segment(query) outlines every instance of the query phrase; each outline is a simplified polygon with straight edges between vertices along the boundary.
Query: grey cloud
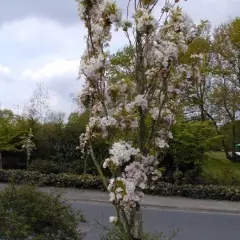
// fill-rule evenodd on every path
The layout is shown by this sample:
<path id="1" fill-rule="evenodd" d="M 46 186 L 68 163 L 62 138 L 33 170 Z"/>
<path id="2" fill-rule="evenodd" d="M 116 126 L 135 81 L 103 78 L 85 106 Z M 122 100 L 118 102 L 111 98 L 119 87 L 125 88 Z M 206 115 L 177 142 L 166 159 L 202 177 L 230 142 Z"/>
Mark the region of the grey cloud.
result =
<path id="1" fill-rule="evenodd" d="M 57 21 L 63 24 L 70 24 L 79 21 L 77 10 L 77 4 L 75 0 L 0 0 L 0 25 L 5 22 L 7 22 L 22 19 L 29 17 L 49 18 Z"/>
<path id="2" fill-rule="evenodd" d="M 80 81 L 77 81 L 77 75 L 76 77 L 70 76 L 64 76 L 62 77 L 56 77 L 49 79 L 50 80 L 46 83 L 46 87 L 51 90 L 56 91 L 60 96 L 64 98 L 68 98 L 71 94 L 75 93 L 77 92 L 75 91 L 80 89 L 82 84 L 81 83 Z"/>
<path id="3" fill-rule="evenodd" d="M 194 20 L 194 21 L 198 21 L 202 19 L 210 20 L 212 24 L 214 27 L 228 20 L 237 16 L 240 16 L 240 1 L 238 0 L 197 0 L 199 1 L 191 0 L 187 0 L 186 2 L 182 1 L 182 4 L 183 10 L 187 12 Z"/>
<path id="4" fill-rule="evenodd" d="M 62 24 L 67 24 L 67 25 L 78 22 L 80 21 L 78 16 L 77 9 L 77 4 L 75 0 L 31 0 L 0 0 L 0 24 L 6 22 L 17 20 L 29 17 L 45 18 L 54 20 Z M 189 13 L 192 18 L 196 21 L 200 19 L 208 19 L 212 21 L 214 25 L 226 20 L 230 17 L 240 15 L 240 0 L 197 0 L 199 1 L 191 0 L 185 1 L 181 0 L 181 4 L 184 10 Z M 118 5 L 122 8 L 125 13 L 127 8 L 128 0 L 117 0 Z"/>

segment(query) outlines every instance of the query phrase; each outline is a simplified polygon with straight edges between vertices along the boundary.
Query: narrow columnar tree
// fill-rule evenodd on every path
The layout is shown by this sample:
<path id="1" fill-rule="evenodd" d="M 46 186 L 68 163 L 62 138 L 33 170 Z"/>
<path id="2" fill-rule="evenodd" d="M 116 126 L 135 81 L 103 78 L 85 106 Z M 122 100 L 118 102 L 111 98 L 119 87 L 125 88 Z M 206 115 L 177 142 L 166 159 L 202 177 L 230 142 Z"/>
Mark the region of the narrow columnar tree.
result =
<path id="1" fill-rule="evenodd" d="M 26 135 L 22 137 L 23 139 L 23 143 L 22 148 L 26 151 L 27 159 L 27 165 L 26 163 L 27 169 L 30 161 L 31 155 L 31 154 L 35 147 L 35 145 L 33 141 L 33 136 L 32 129 L 30 129 L 27 135 Z"/>
<path id="2" fill-rule="evenodd" d="M 176 113 L 184 95 L 184 91 L 191 85 L 192 69 L 186 64 L 182 64 L 180 60 L 184 55 L 193 39 L 200 33 L 202 26 L 197 26 L 188 20 L 177 5 L 178 1 L 138 0 L 128 1 L 127 20 L 121 18 L 122 14 L 116 3 L 110 0 L 78 0 L 80 16 L 87 28 L 86 49 L 81 60 L 80 74 L 86 81 L 81 97 L 82 104 L 89 110 L 90 119 L 85 132 L 80 138 L 80 146 L 83 150 L 88 150 L 96 166 L 105 186 L 109 192 L 110 200 L 116 208 L 116 216 L 109 219 L 126 233 L 129 239 L 141 239 L 141 225 L 138 220 L 141 215 L 140 204 L 143 197 L 143 190 L 148 187 L 162 175 L 159 169 L 159 156 L 162 156 L 168 147 L 168 140 L 173 137 L 170 128 L 175 121 Z M 129 77 L 124 73 L 120 79 L 112 75 L 110 47 L 113 28 L 124 31 L 129 41 L 129 48 L 134 50 L 129 68 Z M 94 141 L 102 139 L 111 144 L 108 156 L 101 167 L 98 162 L 92 146 Z M 112 178 L 108 181 L 102 172 L 102 167 L 111 170 Z M 129 17 L 133 7 L 133 18 Z M 120 72 L 122 66 L 118 66 Z"/>

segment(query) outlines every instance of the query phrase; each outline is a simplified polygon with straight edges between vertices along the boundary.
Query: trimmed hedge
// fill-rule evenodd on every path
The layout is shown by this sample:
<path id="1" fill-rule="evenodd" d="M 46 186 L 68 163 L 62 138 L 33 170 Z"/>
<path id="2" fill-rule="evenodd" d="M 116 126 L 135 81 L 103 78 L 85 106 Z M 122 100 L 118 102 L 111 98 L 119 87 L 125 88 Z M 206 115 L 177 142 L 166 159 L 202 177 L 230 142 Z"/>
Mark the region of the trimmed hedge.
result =
<path id="1" fill-rule="evenodd" d="M 58 174 L 43 174 L 36 171 L 11 170 L 0 170 L 0 182 L 5 183 L 11 182 L 12 181 L 16 184 L 30 184 L 38 186 L 48 186 L 76 188 L 87 189 L 103 189 L 103 185 L 101 180 L 96 176 L 88 175 L 82 175 L 64 174 L 66 173 Z"/>
<path id="2" fill-rule="evenodd" d="M 157 184 L 154 188 L 155 189 L 149 189 L 145 192 L 148 194 L 154 195 L 169 196 L 178 196 L 190 198 L 195 199 L 202 199 L 217 200 L 236 201 L 240 201 L 240 188 L 238 187 L 223 186 L 211 185 L 176 185 L 168 183 L 162 182 Z"/>
<path id="3" fill-rule="evenodd" d="M 33 172 L 29 171 L 15 170 L 0 170 L 0 182 L 7 183 L 13 181 L 17 184 L 31 184 L 39 186 L 44 186 L 67 187 L 72 188 L 91 189 L 95 189 L 104 190 L 104 187 L 99 177 L 98 176 L 86 175 L 60 174 L 43 174 L 35 171 Z M 148 189 L 144 192 L 147 194 L 163 196 L 178 196 L 191 198 L 196 199 L 206 199 L 219 200 L 236 201 L 240 201 L 240 187 L 233 187 L 210 185 L 176 185 L 168 183 L 163 182 L 159 182 L 153 189 Z"/>

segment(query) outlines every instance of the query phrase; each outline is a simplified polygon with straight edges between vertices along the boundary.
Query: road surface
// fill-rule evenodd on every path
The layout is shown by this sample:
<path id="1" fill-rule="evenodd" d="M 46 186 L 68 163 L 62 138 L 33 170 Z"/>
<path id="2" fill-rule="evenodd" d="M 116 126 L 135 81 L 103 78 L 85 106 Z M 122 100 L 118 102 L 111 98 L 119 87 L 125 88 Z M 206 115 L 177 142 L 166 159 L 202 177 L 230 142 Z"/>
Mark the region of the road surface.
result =
<path id="1" fill-rule="evenodd" d="M 166 210 L 155 208 L 147 207 L 143 209 L 144 231 L 153 232 L 157 230 L 160 230 L 167 233 L 174 227 L 175 230 L 180 230 L 174 240 L 240 240 L 240 215 L 236 214 L 218 213 L 190 212 L 175 210 Z M 86 236 L 86 240 L 99 240 L 99 233 L 101 232 L 101 228 L 96 226 L 96 220 L 103 224 L 108 224 L 109 215 L 110 216 L 114 215 L 113 207 L 109 204 L 101 203 L 74 202 L 72 205 L 75 209 L 81 209 L 85 216 L 90 222 L 91 225 Z"/>

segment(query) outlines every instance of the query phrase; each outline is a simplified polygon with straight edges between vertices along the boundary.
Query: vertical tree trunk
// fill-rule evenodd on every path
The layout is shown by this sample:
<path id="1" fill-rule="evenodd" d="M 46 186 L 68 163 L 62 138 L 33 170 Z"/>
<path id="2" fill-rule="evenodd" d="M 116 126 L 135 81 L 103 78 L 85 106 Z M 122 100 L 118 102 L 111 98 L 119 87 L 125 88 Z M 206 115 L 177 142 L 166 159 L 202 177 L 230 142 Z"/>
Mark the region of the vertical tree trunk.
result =
<path id="1" fill-rule="evenodd" d="M 142 37 L 141 33 L 137 30 L 136 37 L 136 51 L 137 55 L 136 64 L 136 73 L 135 71 L 136 77 L 136 82 L 138 85 L 138 94 L 144 94 L 145 90 L 145 82 L 144 63 L 144 59 L 143 48 Z M 144 154 L 146 152 L 145 143 L 146 133 L 145 114 L 142 108 L 140 106 L 139 108 L 139 113 L 140 117 L 139 122 L 139 130 L 138 143 L 140 151 Z M 141 240 L 142 232 L 142 215 L 140 207 L 139 208 L 136 212 L 134 218 L 133 232 L 134 240 Z"/>
<path id="2" fill-rule="evenodd" d="M 0 150 L 0 169 L 2 169 L 3 165 L 2 152 Z"/>
<path id="3" fill-rule="evenodd" d="M 84 159 L 84 174 L 88 173 L 87 172 L 87 164 L 88 154 Z"/>
<path id="4" fill-rule="evenodd" d="M 134 218 L 133 232 L 134 240 L 141 240 L 143 228 L 142 230 L 142 212 L 140 208 L 139 206 L 139 208 L 136 212 Z"/>
<path id="5" fill-rule="evenodd" d="M 236 158 L 235 146 L 236 142 L 236 130 L 235 121 L 232 121 L 232 158 L 233 162 L 236 162 L 237 159 Z"/>
<path id="6" fill-rule="evenodd" d="M 228 152 L 228 148 L 227 147 L 224 139 L 222 137 L 221 141 L 223 148 L 223 149 L 225 153 L 225 155 L 228 160 L 232 161 L 232 158 Z M 205 110 L 206 115 L 213 123 L 215 127 L 216 131 L 218 135 L 221 135 L 219 128 L 216 122 L 212 116 L 207 112 Z"/>
<path id="7" fill-rule="evenodd" d="M 200 107 L 201 115 L 201 121 L 205 121 L 206 120 L 205 115 L 204 107 L 202 106 Z"/>

